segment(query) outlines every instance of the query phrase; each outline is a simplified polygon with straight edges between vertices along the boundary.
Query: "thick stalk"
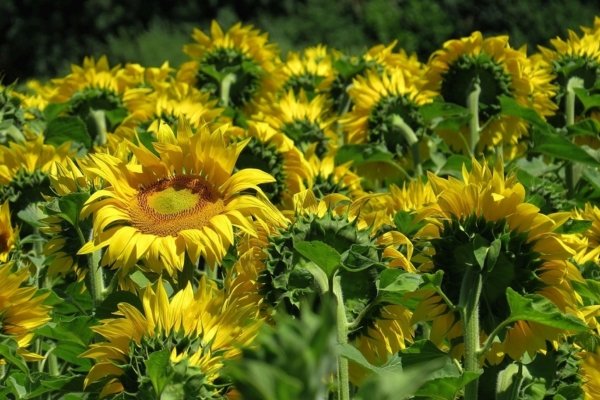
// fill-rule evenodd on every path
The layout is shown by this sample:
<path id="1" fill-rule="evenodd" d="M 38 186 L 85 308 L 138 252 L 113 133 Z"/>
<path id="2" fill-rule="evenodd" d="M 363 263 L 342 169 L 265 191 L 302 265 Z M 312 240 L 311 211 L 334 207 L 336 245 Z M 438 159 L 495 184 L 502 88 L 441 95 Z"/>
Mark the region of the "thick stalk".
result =
<path id="1" fill-rule="evenodd" d="M 400 132 L 407 143 L 411 149 L 413 158 L 413 163 L 415 170 L 417 176 L 421 176 L 423 172 L 420 158 L 419 141 L 414 131 L 403 119 L 403 118 L 396 114 L 393 114 L 391 120 L 394 127 Z"/>
<path id="2" fill-rule="evenodd" d="M 107 143 L 107 134 L 106 119 L 104 110 L 95 110 L 91 109 L 90 112 L 96 126 L 96 132 L 95 141 L 97 145 L 103 145 Z"/>
<path id="3" fill-rule="evenodd" d="M 338 343 L 342 344 L 346 344 L 348 340 L 347 335 L 348 326 L 346 318 L 346 312 L 343 300 L 343 296 L 340 282 L 341 280 L 340 276 L 335 276 L 332 281 L 332 289 L 336 302 L 336 324 L 338 340 Z M 340 356 L 338 358 L 338 400 L 350 400 L 348 359 Z"/>
<path id="4" fill-rule="evenodd" d="M 480 272 L 472 268 L 467 268 L 462 283 L 458 307 L 460 311 L 463 326 L 465 350 L 464 359 L 465 366 L 464 370 L 468 372 L 479 372 L 479 359 L 478 354 L 480 337 L 479 316 L 479 301 L 482 289 L 482 278 Z M 475 379 L 466 386 L 464 400 L 476 400 L 478 391 L 478 379 Z"/>
<path id="5" fill-rule="evenodd" d="M 571 77 L 567 84 L 566 107 L 565 111 L 566 119 L 566 127 L 575 124 L 575 114 L 576 94 L 574 90 L 576 88 L 583 88 L 583 80 L 577 77 Z M 567 162 L 565 166 L 565 179 L 567 187 L 567 198 L 571 199 L 575 197 L 574 166 L 572 162 Z"/>
<path id="6" fill-rule="evenodd" d="M 102 254 L 100 249 L 87 255 L 88 265 L 88 270 L 85 276 L 85 282 L 86 286 L 89 291 L 93 301 L 93 305 L 94 309 L 103 301 L 105 292 L 103 270 L 100 264 Z M 82 245 L 86 243 L 81 232 L 78 227 L 78 231 Z M 93 240 L 93 229 L 90 233 L 90 240 Z"/>
<path id="7" fill-rule="evenodd" d="M 478 82 L 474 82 L 473 87 L 473 91 L 468 95 L 467 102 L 467 106 L 472 116 L 469 125 L 470 141 L 469 146 L 470 156 L 477 156 L 477 148 L 480 138 L 479 109 L 478 111 L 479 96 L 481 92 L 481 88 Z"/>
<path id="8" fill-rule="evenodd" d="M 221 82 L 221 102 L 224 107 L 228 107 L 230 100 L 230 93 L 231 85 L 236 82 L 237 78 L 234 73 L 230 73 L 225 76 Z"/>

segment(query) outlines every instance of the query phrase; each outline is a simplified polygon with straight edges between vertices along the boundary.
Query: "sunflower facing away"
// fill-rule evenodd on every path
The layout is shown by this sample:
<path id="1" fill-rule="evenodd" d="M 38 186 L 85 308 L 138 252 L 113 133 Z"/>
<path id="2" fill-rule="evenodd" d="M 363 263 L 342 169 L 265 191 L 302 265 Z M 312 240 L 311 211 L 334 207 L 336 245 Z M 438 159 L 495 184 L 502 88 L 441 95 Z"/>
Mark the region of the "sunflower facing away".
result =
<path id="1" fill-rule="evenodd" d="M 196 387 L 197 391 L 204 390 L 208 398 L 218 395 L 225 388 L 212 385 L 218 377 L 224 361 L 239 356 L 241 346 L 248 346 L 255 337 L 261 325 L 261 320 L 257 318 L 257 308 L 253 304 L 242 306 L 235 301 L 228 299 L 223 290 L 218 290 L 215 283 L 203 277 L 195 294 L 190 285 L 176 294 L 170 301 L 160 278 L 153 288 L 148 284 L 142 296 L 143 311 L 127 303 L 120 303 L 114 318 L 102 320 L 101 325 L 90 328 L 95 332 L 104 337 L 106 341 L 93 344 L 80 356 L 97 360 L 85 379 L 86 386 L 99 381 L 103 386 L 100 397 L 123 392 L 142 394 L 150 391 L 160 397 L 155 388 L 143 386 L 151 384 L 147 378 L 146 362 L 153 353 L 166 350 L 170 355 L 171 372 L 173 367 L 186 361 L 188 367 L 179 379 L 186 380 L 192 378 L 202 383 L 202 388 Z M 176 368 L 173 373 L 182 374 L 182 368 Z"/>
<path id="2" fill-rule="evenodd" d="M 480 86 L 479 105 L 480 136 L 479 151 L 502 144 L 513 154 L 520 138 L 527 134 L 527 124 L 521 118 L 501 114 L 500 96 L 508 96 L 524 107 L 533 108 L 541 116 L 551 115 L 556 108 L 550 99 L 555 93 L 555 87 L 549 84 L 553 77 L 544 69 L 534 64 L 542 61 L 527 59 L 526 48 L 512 49 L 508 42 L 508 36 L 497 36 L 484 39 L 480 32 L 473 32 L 471 36 L 446 42 L 441 50 L 435 51 L 429 59 L 426 77 L 428 82 L 427 88 L 440 94 L 444 101 L 467 107 L 467 100 L 477 80 Z M 443 129 L 437 130 L 438 135 L 455 150 L 464 151 L 468 150 L 466 145 L 469 141 L 468 130 L 465 126 L 460 133 Z"/>
<path id="3" fill-rule="evenodd" d="M 488 336 L 500 321 L 504 321 L 510 314 L 505 290 L 509 287 L 521 295 L 538 294 L 547 298 L 563 312 L 577 315 L 578 305 L 570 280 L 582 280 L 580 273 L 568 260 L 574 254 L 553 231 L 558 225 L 550 218 L 540 213 L 538 207 L 524 202 L 525 190 L 512 173 L 505 179 L 502 160 L 497 163 L 493 171 L 474 160 L 470 174 L 463 165 L 463 182 L 453 178 L 444 179 L 429 173 L 429 179 L 437 198 L 437 202 L 420 210 L 417 219 L 428 222 L 415 237 L 429 240 L 434 254 L 418 268 L 423 272 L 434 273 L 439 270 L 444 270 L 443 292 L 453 304 L 457 304 L 464 272 L 471 262 L 464 259 L 466 254 L 473 249 L 473 241 L 499 245 L 499 255 L 494 265 L 486 265 L 482 271 L 483 285 L 479 310 L 482 339 Z M 563 331 L 528 321 L 518 321 L 507 328 L 486 358 L 491 363 L 498 363 L 506 354 L 517 361 L 526 352 L 532 357 L 537 351 L 546 351 L 546 341 L 555 342 Z M 462 336 L 462 326 L 457 315 L 451 312 L 439 295 L 431 290 L 422 290 L 424 298 L 415 310 L 413 322 L 421 320 L 433 321 L 431 340 L 439 345 L 445 337 L 456 356 L 462 352 L 463 344 L 452 340 Z"/>
<path id="4" fill-rule="evenodd" d="M 216 98 L 221 100 L 221 106 L 230 106 L 238 108 L 249 107 L 251 102 L 263 97 L 267 94 L 276 92 L 280 84 L 280 78 L 281 62 L 277 45 L 268 42 L 268 34 L 238 23 L 224 33 L 217 21 L 212 21 L 209 36 L 198 29 L 194 29 L 192 36 L 196 43 L 184 45 L 184 52 L 194 60 L 183 64 L 177 73 L 177 80 L 195 85 L 200 90 L 209 92 Z M 228 82 L 226 87 L 223 82 Z"/>
<path id="5" fill-rule="evenodd" d="M 82 211 L 82 218 L 93 213 L 94 238 L 80 250 L 79 254 L 85 254 L 107 247 L 100 265 L 123 268 L 123 275 L 139 260 L 144 259 L 153 270 L 160 273 L 164 268 L 171 276 L 176 270 L 182 271 L 186 252 L 192 263 L 197 263 L 201 255 L 212 269 L 219 264 L 233 240 L 234 227 L 251 232 L 254 228 L 247 218 L 251 216 L 276 225 L 283 224 L 283 217 L 264 197 L 262 190 L 257 185 L 274 181 L 270 175 L 255 169 L 245 169 L 231 175 L 237 159 L 247 142 L 239 142 L 226 146 L 223 137 L 225 126 L 211 133 L 204 127 L 194 134 L 185 120 L 180 118 L 176 136 L 170 128 L 159 129 L 158 142 L 153 144 L 160 157 L 155 156 L 149 149 L 129 144 L 139 164 L 128 164 L 108 154 L 89 155 L 88 163 L 83 169 L 88 176 L 98 176 L 111 185 L 92 194 Z M 256 197 L 246 191 L 257 191 Z"/>

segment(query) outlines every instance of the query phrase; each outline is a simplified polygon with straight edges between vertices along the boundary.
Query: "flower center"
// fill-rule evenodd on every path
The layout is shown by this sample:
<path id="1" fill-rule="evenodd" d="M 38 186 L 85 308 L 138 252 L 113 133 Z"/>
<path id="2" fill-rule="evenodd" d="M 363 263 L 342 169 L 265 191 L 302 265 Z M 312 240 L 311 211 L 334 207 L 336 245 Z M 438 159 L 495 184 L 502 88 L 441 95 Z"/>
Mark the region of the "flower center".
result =
<path id="1" fill-rule="evenodd" d="M 159 181 L 139 191 L 129 211 L 132 225 L 143 233 L 159 236 L 176 236 L 180 231 L 192 229 L 200 229 L 209 223 L 211 218 L 221 213 L 224 208 L 224 204 L 218 193 L 204 180 L 196 176 L 174 176 Z"/>

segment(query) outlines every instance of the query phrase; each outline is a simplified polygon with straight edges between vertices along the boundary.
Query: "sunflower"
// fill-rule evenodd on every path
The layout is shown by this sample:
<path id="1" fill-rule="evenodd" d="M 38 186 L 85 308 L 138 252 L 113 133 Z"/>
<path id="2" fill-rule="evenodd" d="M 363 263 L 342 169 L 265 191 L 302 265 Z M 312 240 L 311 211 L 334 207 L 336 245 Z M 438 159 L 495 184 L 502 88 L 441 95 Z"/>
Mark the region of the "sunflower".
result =
<path id="1" fill-rule="evenodd" d="M 283 224 L 283 218 L 264 197 L 257 185 L 274 181 L 270 175 L 255 169 L 245 169 L 231 175 L 237 159 L 247 142 L 236 143 L 226 146 L 223 137 L 224 127 L 211 133 L 203 127 L 193 134 L 188 123 L 180 118 L 176 136 L 170 128 L 162 129 L 154 146 L 160 157 L 156 156 L 143 146 L 129 145 L 139 163 L 128 165 L 116 157 L 106 154 L 90 155 L 83 172 L 89 176 L 99 176 L 111 186 L 95 192 L 90 198 L 82 211 L 82 218 L 94 213 L 94 238 L 81 249 L 79 254 L 85 254 L 107 247 L 100 265 L 110 265 L 114 269 L 121 267 L 124 275 L 139 260 L 144 259 L 154 271 L 160 273 L 164 267 L 171 276 L 177 270 L 182 271 L 186 252 L 192 263 L 197 263 L 201 255 L 212 269 L 220 262 L 233 240 L 233 227 L 252 232 L 253 228 L 247 217 L 254 216 L 276 225 Z M 258 197 L 243 193 L 251 189 L 258 193 Z"/>
<path id="2" fill-rule="evenodd" d="M 554 50 L 540 46 L 538 48 L 540 52 L 538 56 L 547 62 L 549 71 L 557 77 L 553 82 L 558 88 L 557 94 L 554 101 L 558 108 L 558 112 L 551 122 L 559 126 L 565 126 L 567 122 L 567 112 L 566 105 L 567 87 L 571 78 L 580 78 L 583 86 L 591 95 L 599 93 L 595 86 L 600 74 L 600 35 L 599 31 L 585 33 L 580 37 L 574 32 L 569 29 L 567 41 L 558 37 L 549 41 L 554 48 Z M 576 100 L 574 112 L 575 122 L 588 116 L 600 121 L 599 109 L 593 108 L 584 114 L 584 106 Z M 594 137 L 586 136 L 579 136 L 574 139 L 580 145 L 587 144 L 596 149 L 600 148 L 600 140 Z"/>
<path id="3" fill-rule="evenodd" d="M 291 90 L 294 94 L 298 95 L 303 89 L 311 100 L 317 94 L 329 91 L 334 78 L 333 72 L 332 57 L 328 52 L 326 46 L 321 45 L 305 49 L 302 54 L 294 52 L 289 52 L 283 69 L 285 76 L 282 88 L 284 92 Z"/>
<path id="4" fill-rule="evenodd" d="M 16 241 L 18 237 L 18 229 L 13 229 L 11 222 L 11 215 L 9 207 L 9 203 L 7 199 L 2 205 L 0 209 L 0 262 L 6 262 L 10 254 L 15 248 Z"/>
<path id="5" fill-rule="evenodd" d="M 36 202 L 43 201 L 42 193 L 47 195 L 51 194 L 49 190 L 48 173 L 54 162 L 65 163 L 67 159 L 74 155 L 74 151 L 71 151 L 71 143 L 67 142 L 58 147 L 44 144 L 44 138 L 41 134 L 34 140 L 21 143 L 11 142 L 8 147 L 0 145 L 0 191 L 2 200 L 9 199 L 15 207 L 12 211 L 17 212 L 25 208 L 28 204 Z"/>
<path id="6" fill-rule="evenodd" d="M 251 25 L 243 27 L 241 23 L 236 24 L 225 33 L 214 19 L 211 24 L 210 37 L 198 29 L 194 29 L 192 36 L 196 43 L 184 45 L 184 52 L 191 57 L 193 61 L 183 64 L 177 73 L 177 80 L 192 84 L 201 90 L 210 92 L 212 96 L 221 100 L 221 106 L 230 106 L 243 109 L 250 115 L 252 102 L 264 97 L 269 93 L 274 93 L 278 91 L 281 65 L 277 45 L 268 42 L 268 34 L 255 30 Z"/>
<path id="7" fill-rule="evenodd" d="M 540 213 L 536 206 L 524 202 L 525 190 L 513 173 L 505 178 L 502 161 L 498 161 L 493 171 L 474 160 L 470 174 L 463 165 L 463 182 L 453 178 L 443 179 L 429 173 L 429 179 L 437 198 L 437 202 L 418 211 L 417 220 L 428 221 L 416 236 L 417 240 L 430 239 L 433 255 L 418 268 L 423 272 L 434 273 L 440 269 L 445 273 L 441 289 L 453 304 L 458 303 L 462 280 L 468 266 L 472 264 L 468 255 L 473 252 L 473 240 L 493 246 L 498 245 L 498 257 L 493 265 L 486 264 L 481 273 L 483 281 L 479 311 L 482 338 L 488 337 L 499 321 L 504 321 L 510 314 L 505 292 L 510 287 L 521 295 L 538 294 L 547 298 L 563 312 L 578 314 L 577 298 L 570 280 L 582 280 L 580 273 L 568 260 L 574 253 L 553 231 L 558 225 L 550 218 Z M 528 321 L 518 321 L 508 327 L 486 357 L 490 363 L 500 362 L 505 354 L 518 361 L 526 351 L 531 357 L 537 352 L 546 350 L 546 341 L 556 342 L 563 331 Z M 422 290 L 423 299 L 414 312 L 413 321 L 433 320 L 431 340 L 439 345 L 445 337 L 456 356 L 461 353 L 463 345 L 453 341 L 462 335 L 462 325 L 457 315 L 451 311 L 439 295 L 431 290 Z"/>
<path id="8" fill-rule="evenodd" d="M 92 58 L 85 57 L 83 66 L 71 65 L 72 72 L 65 77 L 51 80 L 50 84 L 40 90 L 39 94 L 50 103 L 65 104 L 65 113 L 68 115 L 81 117 L 86 124 L 88 133 L 94 142 L 98 144 L 104 144 L 106 140 L 105 136 L 107 132 L 113 132 L 119 125 L 127 114 L 122 98 L 125 90 L 142 84 L 144 77 L 144 68 L 136 64 L 128 64 L 123 69 L 120 65 L 110 68 L 106 57 L 102 56 L 97 62 Z"/>
<path id="9" fill-rule="evenodd" d="M 444 101 L 466 107 L 468 97 L 475 83 L 479 84 L 481 90 L 478 103 L 479 120 L 481 125 L 478 152 L 502 144 L 509 149 L 509 154 L 515 154 L 513 147 L 517 146 L 521 138 L 527 134 L 527 123 L 520 118 L 501 114 L 500 96 L 508 96 L 524 107 L 532 108 L 542 116 L 551 115 L 556 108 L 548 99 L 554 95 L 555 87 L 548 84 L 552 78 L 545 69 L 535 64 L 535 60 L 527 59 L 526 48 L 512 49 L 508 42 L 508 36 L 499 36 L 483 39 L 481 32 L 473 32 L 471 36 L 446 42 L 441 50 L 434 52 L 428 61 L 428 70 L 425 76 L 428 82 L 426 88 L 440 94 Z M 442 129 L 436 131 L 443 140 L 455 150 L 469 153 L 466 144 L 471 139 L 465 126 L 460 133 Z"/>
<path id="10" fill-rule="evenodd" d="M 248 140 L 247 144 L 239 155 L 235 165 L 237 170 L 253 167 L 273 176 L 276 181 L 260 186 L 270 201 L 277 206 L 289 204 L 293 195 L 304 189 L 304 181 L 312 181 L 307 163 L 302 153 L 294 146 L 294 142 L 283 134 L 264 122 L 248 121 L 249 127 L 247 132 L 232 130 L 230 136 L 233 141 Z"/>
<path id="11" fill-rule="evenodd" d="M 351 167 L 352 161 L 336 166 L 335 163 L 336 148 L 319 157 L 316 153 L 317 143 L 315 143 L 305 151 L 305 158 L 310 168 L 312 178 L 312 182 L 307 182 L 306 186 L 311 188 L 315 195 L 320 199 L 329 194 L 340 193 L 353 199 L 365 193 L 362 188 L 361 181 L 361 177 L 351 171 Z"/>
<path id="12" fill-rule="evenodd" d="M 34 140 L 41 132 L 45 126 L 45 122 L 41 110 L 36 107 L 39 96 L 32 95 L 31 93 L 19 93 L 15 88 L 15 83 L 5 87 L 0 84 L 0 143 L 5 144 L 10 141 L 22 142 L 26 140 Z"/>
<path id="13" fill-rule="evenodd" d="M 372 143 L 384 145 L 392 154 L 403 154 L 406 147 L 406 141 L 401 133 L 390 124 L 389 115 L 398 115 L 416 132 L 421 124 L 418 107 L 431 102 L 435 93 L 423 90 L 423 82 L 406 73 L 402 68 L 394 68 L 380 74 L 375 70 L 367 70 L 366 77 L 358 76 L 353 82 L 353 87 L 347 91 L 354 104 L 353 110 L 341 118 L 340 122 L 347 134 L 347 143 L 353 144 Z"/>
<path id="14" fill-rule="evenodd" d="M 139 134 L 155 132 L 156 128 L 151 126 L 161 119 L 171 124 L 176 124 L 180 116 L 185 117 L 191 126 L 196 129 L 207 122 L 210 130 L 217 128 L 216 119 L 223 113 L 223 108 L 216 108 L 217 100 L 209 100 L 210 94 L 199 90 L 186 83 L 174 81 L 164 85 L 160 90 L 152 90 L 145 88 L 135 88 L 127 90 L 123 97 L 123 102 L 130 112 L 122 129 L 117 129 L 116 134 L 133 142 L 135 130 L 130 128 L 135 127 Z"/>
<path id="15" fill-rule="evenodd" d="M 600 355 L 597 351 L 595 352 L 584 351 L 579 354 L 583 360 L 580 369 L 578 373 L 581 375 L 583 384 L 582 388 L 585 394 L 585 400 L 591 400 L 600 398 Z"/>
<path id="16" fill-rule="evenodd" d="M 335 77 L 329 94 L 334 101 L 334 107 L 340 115 L 349 110 L 352 102 L 347 95 L 348 89 L 352 87 L 354 79 L 358 76 L 364 76 L 367 71 L 374 69 L 379 73 L 383 73 L 387 69 L 401 68 L 409 75 L 416 77 L 421 77 L 424 72 L 423 66 L 418 60 L 416 54 L 408 55 L 402 48 L 396 53 L 393 51 L 397 44 L 397 41 L 393 41 L 390 45 L 386 46 L 382 44 L 374 46 L 358 57 L 349 57 L 340 52 L 334 51 L 333 54 L 335 71 Z"/>
<path id="17" fill-rule="evenodd" d="M 239 267 L 251 265 L 256 272 L 255 280 L 258 284 L 259 292 L 264 298 L 265 307 L 271 310 L 284 309 L 293 314 L 298 314 L 300 301 L 308 294 L 319 292 L 317 283 L 305 267 L 307 260 L 296 249 L 299 243 L 319 241 L 331 247 L 340 254 L 345 266 L 339 270 L 347 320 L 351 327 L 348 339 L 374 364 L 385 363 L 390 355 L 405 347 L 405 342 L 411 340 L 414 331 L 409 323 L 411 314 L 404 306 L 375 302 L 377 295 L 376 281 L 380 271 L 387 267 L 410 269 L 411 247 L 407 238 L 398 232 L 382 233 L 381 227 L 391 222 L 379 215 L 363 213 L 364 205 L 380 195 L 376 194 L 364 195 L 353 201 L 340 194 L 329 194 L 318 202 L 312 191 L 306 190 L 294 196 L 295 211 L 290 216 L 292 222 L 288 227 L 276 230 L 265 227 L 262 235 L 241 241 L 238 250 L 240 255 Z M 367 372 L 354 365 L 351 369 L 351 379 L 358 385 L 365 377 Z M 407 255 L 398 251 L 401 245 L 407 248 Z"/>
<path id="18" fill-rule="evenodd" d="M 241 346 L 249 345 L 258 332 L 262 322 L 257 318 L 257 309 L 254 305 L 240 306 L 235 300 L 228 300 L 223 291 L 217 289 L 216 284 L 203 277 L 195 294 L 190 285 L 176 294 L 170 301 L 160 278 L 153 288 L 148 284 L 141 298 L 144 309 L 140 310 L 128 303 L 120 303 L 114 318 L 102 320 L 101 325 L 90 328 L 96 333 L 104 337 L 106 341 L 93 344 L 80 356 L 94 359 L 98 361 L 90 370 L 84 382 L 85 386 L 98 381 L 103 385 L 100 397 L 122 392 L 139 393 L 149 390 L 155 393 L 155 388 L 143 386 L 152 384 L 146 378 L 146 362 L 154 353 L 167 350 L 170 355 L 170 369 L 173 373 L 186 374 L 182 379 L 194 377 L 200 381 L 208 396 L 217 396 L 222 388 L 212 384 L 218 378 L 224 361 L 239 356 Z M 172 368 L 187 362 L 188 369 Z"/>
<path id="19" fill-rule="evenodd" d="M 334 128 L 335 118 L 330 117 L 330 105 L 325 96 L 316 96 L 310 102 L 302 88 L 297 96 L 291 89 L 278 100 L 258 107 L 259 113 L 254 119 L 261 119 L 268 123 L 274 128 L 289 137 L 300 151 L 305 152 L 313 143 L 317 144 L 316 152 L 319 157 L 323 156 L 326 152 L 339 147 L 341 140 Z"/>
<path id="20" fill-rule="evenodd" d="M 44 301 L 51 293 L 38 294 L 38 288 L 29 286 L 22 286 L 30 277 L 29 268 L 24 268 L 14 272 L 14 264 L 11 262 L 0 265 L 0 333 L 13 337 L 16 341 L 19 348 L 18 352 L 29 361 L 37 361 L 42 358 L 38 355 L 25 350 L 35 335 L 31 331 L 50 321 L 49 313 L 52 307 L 43 305 Z M 0 364 L 4 363 L 0 359 Z"/>

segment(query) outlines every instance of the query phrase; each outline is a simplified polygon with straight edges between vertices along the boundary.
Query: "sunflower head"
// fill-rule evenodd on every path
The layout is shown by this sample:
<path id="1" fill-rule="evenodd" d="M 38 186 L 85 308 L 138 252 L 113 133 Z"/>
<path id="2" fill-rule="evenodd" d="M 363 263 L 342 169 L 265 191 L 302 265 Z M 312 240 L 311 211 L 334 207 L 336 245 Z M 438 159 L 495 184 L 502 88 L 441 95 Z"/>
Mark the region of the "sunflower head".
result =
<path id="1" fill-rule="evenodd" d="M 332 57 L 328 52 L 326 47 L 322 45 L 318 45 L 315 47 L 308 48 L 303 51 L 302 57 L 299 53 L 292 52 L 288 53 L 286 62 L 283 69 L 285 75 L 283 89 L 286 92 L 290 90 L 297 95 L 302 91 L 305 91 L 310 99 L 317 94 L 329 91 L 334 78 L 333 72 Z"/>
<path id="2" fill-rule="evenodd" d="M 102 325 L 91 328 L 98 334 L 104 337 L 106 341 L 92 344 L 89 350 L 81 355 L 99 361 L 91 369 L 85 381 L 86 386 L 94 382 L 101 382 L 103 386 L 101 396 L 122 392 L 135 393 L 150 392 L 159 397 L 164 388 L 153 387 L 148 372 L 150 362 L 161 353 L 169 360 L 160 368 L 170 377 L 166 385 L 186 382 L 194 387 L 196 394 L 204 393 L 206 398 L 217 397 L 224 388 L 213 384 L 218 377 L 224 361 L 240 355 L 240 347 L 249 345 L 257 334 L 261 321 L 256 318 L 256 307 L 239 305 L 235 300 L 228 301 L 223 291 L 218 290 L 215 283 L 203 277 L 196 292 L 189 285 L 169 299 L 161 279 L 154 287 L 147 286 L 142 296 L 143 309 L 138 309 L 128 303 L 120 303 L 114 318 L 102 320 Z"/>
<path id="3" fill-rule="evenodd" d="M 36 287 L 28 286 L 23 284 L 30 278 L 28 267 L 16 271 L 15 264 L 11 262 L 0 265 L 0 330 L 3 335 L 11 336 L 17 341 L 19 348 L 19 353 L 29 361 L 36 361 L 43 358 L 26 350 L 34 335 L 31 331 L 51 320 L 48 314 L 52 307 L 43 305 L 44 301 L 51 293 L 37 295 L 38 291 Z"/>
<path id="4" fill-rule="evenodd" d="M 166 125 L 158 134 L 158 142 L 152 143 L 159 157 L 143 146 L 128 144 L 138 162 L 129 164 L 109 154 L 90 155 L 82 170 L 87 176 L 103 178 L 107 187 L 92 194 L 82 211 L 82 218 L 94 213 L 94 237 L 78 253 L 85 254 L 106 247 L 102 263 L 116 269 L 122 267 L 121 273 L 125 274 L 139 261 L 143 260 L 158 274 L 164 269 L 170 274 L 182 269 L 186 253 L 192 263 L 197 263 L 201 255 L 211 268 L 215 268 L 222 260 L 233 241 L 234 227 L 252 232 L 253 228 L 248 218 L 254 217 L 279 226 L 284 222 L 282 215 L 264 197 L 263 191 L 256 185 L 274 181 L 270 175 L 255 169 L 244 169 L 232 175 L 237 159 L 248 141 L 226 144 L 223 135 L 226 125 L 212 133 L 204 126 L 194 134 L 185 119 L 180 118 L 176 134 Z"/>
<path id="5" fill-rule="evenodd" d="M 210 92 L 214 97 L 221 100 L 221 105 L 241 108 L 262 97 L 267 93 L 276 91 L 278 86 L 278 77 L 281 61 L 279 57 L 279 51 L 276 45 L 268 42 L 268 34 L 259 32 L 251 26 L 243 26 L 240 22 L 224 33 L 216 21 L 211 23 L 210 37 L 198 29 L 194 29 L 192 37 L 196 43 L 185 45 L 184 50 L 194 61 L 182 65 L 177 75 L 178 80 L 194 84 L 201 90 Z"/>
<path id="6" fill-rule="evenodd" d="M 8 199 L 2 205 L 0 208 L 0 262 L 6 262 L 12 252 L 15 248 L 18 238 L 19 229 L 14 229 L 11 222 L 11 216 Z"/>
<path id="7" fill-rule="evenodd" d="M 303 89 L 297 94 L 290 90 L 278 100 L 266 105 L 258 106 L 261 114 L 260 118 L 267 122 L 273 127 L 292 139 L 297 148 L 304 153 L 315 142 L 317 146 L 316 151 L 318 156 L 323 156 L 326 152 L 338 147 L 340 140 L 333 127 L 336 118 L 330 117 L 330 103 L 325 96 L 318 95 L 310 101 Z"/>
<path id="8" fill-rule="evenodd" d="M 420 266 L 420 270 L 429 272 L 444 271 L 444 279 L 440 288 L 453 304 L 458 303 L 461 286 L 467 268 L 475 269 L 482 276 L 483 282 L 480 309 L 481 332 L 485 336 L 489 335 L 499 321 L 505 320 L 510 314 L 506 294 L 508 287 L 520 294 L 539 294 L 550 300 L 563 312 L 576 312 L 577 300 L 569 280 L 562 277 L 570 276 L 574 279 L 581 279 L 579 273 L 568 260 L 574 254 L 553 231 L 558 225 L 550 218 L 540 213 L 537 207 L 524 202 L 525 191 L 513 173 L 505 178 L 502 162 L 498 162 L 493 171 L 473 160 L 473 168 L 470 173 L 463 166 L 463 181 L 429 176 L 437 201 L 419 211 L 417 221 L 426 218 L 427 223 L 416 236 L 430 239 L 433 253 L 429 261 Z M 497 363 L 500 358 L 493 359 L 500 354 L 507 354 L 516 361 L 526 352 L 532 355 L 547 348 L 544 340 L 556 341 L 561 330 L 541 326 L 534 322 L 518 321 L 507 329 L 490 360 Z M 446 336 L 452 347 L 457 346 L 452 340 L 461 336 L 462 329 L 456 315 L 450 312 L 441 298 L 436 293 L 428 292 L 415 311 L 413 321 L 424 319 L 433 320 L 432 340 L 440 342 Z M 481 261 L 474 254 L 481 247 L 488 248 L 493 256 Z"/>
<path id="9" fill-rule="evenodd" d="M 548 71 L 534 64 L 527 57 L 525 48 L 517 49 L 511 48 L 508 42 L 508 36 L 497 36 L 484 39 L 480 32 L 474 32 L 471 36 L 446 42 L 441 50 L 434 52 L 430 58 L 426 75 L 428 89 L 438 92 L 445 101 L 466 107 L 469 95 L 474 89 L 476 83 L 480 88 L 478 107 L 480 124 L 485 127 L 481 131 L 480 149 L 502 143 L 508 146 L 516 145 L 520 137 L 527 133 L 527 126 L 525 122 L 515 117 L 503 115 L 500 104 L 500 97 L 505 96 L 515 99 L 520 105 L 534 109 L 542 116 L 551 115 L 555 108 L 549 100 L 554 94 L 555 87 L 547 84 L 552 78 Z M 456 132 L 448 132 L 441 130 L 437 133 L 452 147 L 457 150 L 465 150 L 464 141 L 458 138 Z M 466 131 L 461 135 L 467 135 Z"/>
<path id="10" fill-rule="evenodd" d="M 41 135 L 34 140 L 21 143 L 11 142 L 8 147 L 0 145 L 0 195 L 2 201 L 9 200 L 13 205 L 13 212 L 17 212 L 23 209 L 29 204 L 43 201 L 43 195 L 51 195 L 48 174 L 50 169 L 54 162 L 65 163 L 67 159 L 73 156 L 74 152 L 70 149 L 71 143 L 67 142 L 58 147 L 43 143 L 45 138 Z"/>

